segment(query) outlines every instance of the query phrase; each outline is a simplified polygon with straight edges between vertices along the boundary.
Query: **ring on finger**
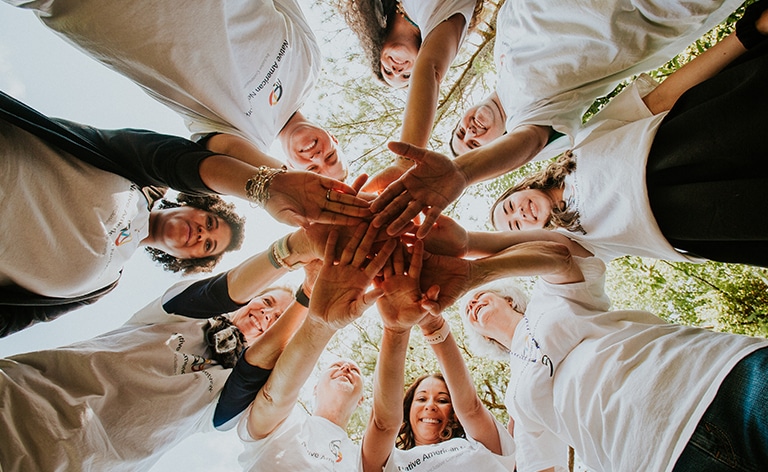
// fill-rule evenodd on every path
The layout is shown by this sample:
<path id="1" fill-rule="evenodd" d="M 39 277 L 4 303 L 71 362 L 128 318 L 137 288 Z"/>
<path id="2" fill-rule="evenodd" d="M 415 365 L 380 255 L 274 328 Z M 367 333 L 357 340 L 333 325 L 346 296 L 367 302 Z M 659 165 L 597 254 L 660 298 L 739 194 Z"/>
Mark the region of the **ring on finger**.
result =
<path id="1" fill-rule="evenodd" d="M 331 201 L 331 193 L 332 189 L 328 189 L 326 195 L 326 199 L 329 201 Z"/>

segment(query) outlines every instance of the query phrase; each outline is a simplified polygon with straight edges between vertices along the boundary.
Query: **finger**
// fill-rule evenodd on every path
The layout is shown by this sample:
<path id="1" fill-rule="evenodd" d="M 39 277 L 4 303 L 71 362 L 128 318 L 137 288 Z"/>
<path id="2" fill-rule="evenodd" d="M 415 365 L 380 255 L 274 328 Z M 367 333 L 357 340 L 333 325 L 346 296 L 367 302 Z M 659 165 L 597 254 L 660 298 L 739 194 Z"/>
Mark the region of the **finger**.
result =
<path id="1" fill-rule="evenodd" d="M 356 189 L 340 181 L 316 174 L 311 173 L 312 176 L 317 175 L 321 179 L 320 183 L 324 194 L 328 189 L 338 192 L 346 194 L 354 195 L 358 192 Z"/>
<path id="2" fill-rule="evenodd" d="M 274 217 L 276 221 L 284 223 L 288 225 L 302 227 L 306 227 L 310 225 L 310 220 L 292 210 L 288 209 L 284 209 L 276 213 Z"/>
<path id="3" fill-rule="evenodd" d="M 372 215 L 367 202 L 364 200 L 354 196 L 341 194 L 337 192 L 330 192 L 331 200 L 325 200 L 322 206 L 323 210 L 344 215 L 362 218 L 368 217 Z M 360 201 L 365 202 L 365 205 L 360 205 Z"/>
<path id="4" fill-rule="evenodd" d="M 433 315 L 439 315 L 441 312 L 440 306 L 437 302 L 426 299 L 421 301 L 421 307 L 428 312 Z"/>
<path id="5" fill-rule="evenodd" d="M 392 265 L 393 265 L 394 274 L 399 275 L 403 275 L 405 272 L 405 265 L 403 252 L 404 246 L 400 245 L 393 253 L 391 259 L 393 261 Z"/>
<path id="6" fill-rule="evenodd" d="M 328 225 L 349 226 L 353 226 L 363 223 L 364 219 L 360 217 L 348 216 L 326 211 L 322 211 L 317 217 L 314 222 Z"/>
<path id="7" fill-rule="evenodd" d="M 363 266 L 371 252 L 371 249 L 376 238 L 376 234 L 378 233 L 378 229 L 372 226 L 368 226 L 363 237 L 356 250 L 352 263 L 353 267 L 363 267 Z"/>
<path id="8" fill-rule="evenodd" d="M 397 240 L 391 239 L 384 244 L 384 245 L 365 269 L 365 273 L 369 278 L 373 278 L 381 269 L 394 250 L 397 245 Z"/>
<path id="9" fill-rule="evenodd" d="M 375 213 L 380 211 L 386 207 L 394 199 L 406 190 L 405 186 L 402 181 L 399 179 L 387 186 L 385 190 L 375 199 L 371 203 L 371 210 Z"/>
<path id="10" fill-rule="evenodd" d="M 335 212 L 344 213 L 350 211 L 357 211 L 361 208 L 366 209 L 370 215 L 369 207 L 370 203 L 366 200 L 353 194 L 348 194 L 332 189 L 327 189 L 325 197 L 326 202 L 330 202 L 336 204 L 340 209 Z"/>
<path id="11" fill-rule="evenodd" d="M 423 224 L 419 228 L 416 234 L 417 238 L 422 239 L 429 233 L 433 226 L 436 222 L 442 211 L 436 207 L 431 207 L 425 213 L 425 218 Z"/>
<path id="12" fill-rule="evenodd" d="M 396 197 L 383 209 L 376 215 L 373 221 L 374 226 L 381 227 L 392 221 L 394 219 L 404 211 L 412 200 L 412 196 L 409 192 L 405 191 Z M 377 213 L 372 209 L 372 213 Z"/>
<path id="13" fill-rule="evenodd" d="M 378 288 L 374 288 L 369 291 L 365 293 L 361 296 L 361 302 L 364 307 L 360 310 L 360 314 L 372 306 L 384 293 L 383 289 Z"/>
<path id="14" fill-rule="evenodd" d="M 324 269 L 333 265 L 335 260 L 336 250 L 336 245 L 339 235 L 337 230 L 331 230 L 328 235 L 325 246 L 323 260 L 323 269 Z"/>
<path id="15" fill-rule="evenodd" d="M 339 263 L 346 265 L 353 261 L 355 254 L 362 239 L 366 232 L 368 225 L 364 223 L 360 223 L 357 227 L 350 240 L 343 250 Z"/>
<path id="16" fill-rule="evenodd" d="M 352 188 L 356 190 L 356 193 L 359 193 L 361 191 L 365 184 L 368 180 L 368 175 L 366 174 L 361 174 L 356 178 L 352 184 Z"/>
<path id="17" fill-rule="evenodd" d="M 394 236 L 401 234 L 408 228 L 412 221 L 421 211 L 421 205 L 416 201 L 412 201 L 401 213 L 395 220 L 390 223 L 387 229 L 387 234 Z M 418 231 L 417 236 L 418 238 Z"/>
<path id="18" fill-rule="evenodd" d="M 412 279 L 419 280 L 420 278 L 422 266 L 422 261 L 424 250 L 424 246 L 422 241 L 418 240 L 412 247 L 412 252 L 409 270 L 408 274 Z"/>
<path id="19" fill-rule="evenodd" d="M 393 152 L 399 155 L 413 160 L 417 162 L 421 162 L 423 157 L 426 153 L 425 149 L 414 146 L 408 143 L 392 141 L 388 143 L 388 148 Z"/>

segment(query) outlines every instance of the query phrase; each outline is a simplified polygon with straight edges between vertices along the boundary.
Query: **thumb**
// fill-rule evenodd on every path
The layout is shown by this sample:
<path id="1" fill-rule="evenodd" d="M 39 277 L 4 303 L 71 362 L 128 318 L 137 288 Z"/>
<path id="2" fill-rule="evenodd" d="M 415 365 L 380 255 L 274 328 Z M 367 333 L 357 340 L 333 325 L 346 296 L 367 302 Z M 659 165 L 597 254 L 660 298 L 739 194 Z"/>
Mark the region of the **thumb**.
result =
<path id="1" fill-rule="evenodd" d="M 355 193 L 359 193 L 366 183 L 368 179 L 368 175 L 366 174 L 361 174 L 356 178 L 352 184 L 352 188 L 357 192 Z"/>
<path id="2" fill-rule="evenodd" d="M 360 314 L 372 306 L 384 293 L 383 289 L 376 287 L 363 294 L 361 298 L 362 310 L 361 308 Z"/>
<path id="3" fill-rule="evenodd" d="M 388 148 L 393 152 L 401 156 L 410 159 L 420 163 L 426 151 L 426 150 L 407 143 L 401 142 L 393 141 L 388 143 Z"/>

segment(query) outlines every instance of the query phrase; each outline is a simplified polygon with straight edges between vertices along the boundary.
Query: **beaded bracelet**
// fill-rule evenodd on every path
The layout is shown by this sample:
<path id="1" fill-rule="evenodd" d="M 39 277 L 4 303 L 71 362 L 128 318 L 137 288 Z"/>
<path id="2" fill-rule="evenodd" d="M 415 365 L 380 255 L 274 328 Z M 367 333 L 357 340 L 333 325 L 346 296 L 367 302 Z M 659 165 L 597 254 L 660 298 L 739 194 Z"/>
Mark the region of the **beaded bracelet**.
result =
<path id="1" fill-rule="evenodd" d="M 249 201 L 256 206 L 263 208 L 270 197 L 269 188 L 273 178 L 277 175 L 286 172 L 286 168 L 276 169 L 266 166 L 259 166 L 256 173 L 246 182 L 245 187 L 246 196 Z"/>
<path id="2" fill-rule="evenodd" d="M 444 323 L 440 329 L 428 335 L 424 335 L 425 341 L 429 344 L 438 344 L 444 342 L 447 338 L 451 331 L 450 328 L 450 324 L 445 320 Z"/>
<path id="3" fill-rule="evenodd" d="M 293 271 L 305 265 L 300 261 L 295 262 L 292 266 L 285 261 L 292 253 L 288 247 L 288 242 L 289 235 L 286 235 L 271 245 L 271 252 L 272 256 L 279 265 L 281 267 L 288 269 L 289 271 Z"/>

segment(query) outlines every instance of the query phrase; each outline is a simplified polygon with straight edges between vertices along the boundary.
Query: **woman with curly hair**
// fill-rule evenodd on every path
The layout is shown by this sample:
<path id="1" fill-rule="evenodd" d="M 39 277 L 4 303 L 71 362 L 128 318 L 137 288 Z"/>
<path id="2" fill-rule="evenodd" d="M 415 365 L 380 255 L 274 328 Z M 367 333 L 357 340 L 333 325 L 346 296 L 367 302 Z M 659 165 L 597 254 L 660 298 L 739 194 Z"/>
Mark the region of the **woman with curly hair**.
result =
<path id="1" fill-rule="evenodd" d="M 431 287 L 424 296 L 419 286 L 422 266 L 423 244 L 417 242 L 406 272 L 405 248 L 397 248 L 378 283 L 385 293 L 377 302 L 383 325 L 383 335 L 374 380 L 373 409 L 362 443 L 363 471 L 399 471 L 421 464 L 429 470 L 460 471 L 464 470 L 513 471 L 515 446 L 511 436 L 482 403 L 447 321 L 440 314 L 428 315 L 425 305 L 436 300 L 436 287 Z M 414 381 L 403 396 L 404 366 L 411 330 L 415 323 L 419 325 L 427 343 L 431 345 L 440 365 L 442 373 L 424 375 Z"/>
<path id="2" fill-rule="evenodd" d="M 422 1 L 418 0 L 337 0 L 337 6 L 350 28 L 358 38 L 375 76 L 390 87 L 397 88 L 408 87 L 408 96 L 404 114 L 401 140 L 422 147 L 428 143 L 435 116 L 441 81 L 456 56 L 469 28 L 477 22 L 483 6 L 483 0 Z M 391 171 L 401 173 L 408 168 L 407 161 L 399 161 Z M 378 181 L 376 185 L 387 184 Z"/>

